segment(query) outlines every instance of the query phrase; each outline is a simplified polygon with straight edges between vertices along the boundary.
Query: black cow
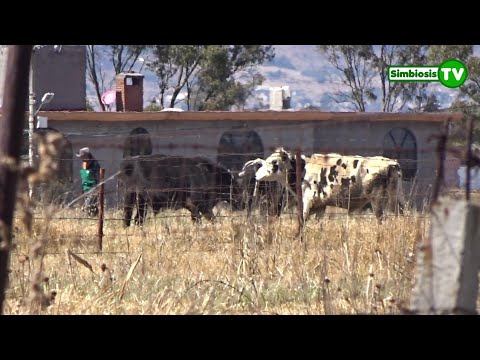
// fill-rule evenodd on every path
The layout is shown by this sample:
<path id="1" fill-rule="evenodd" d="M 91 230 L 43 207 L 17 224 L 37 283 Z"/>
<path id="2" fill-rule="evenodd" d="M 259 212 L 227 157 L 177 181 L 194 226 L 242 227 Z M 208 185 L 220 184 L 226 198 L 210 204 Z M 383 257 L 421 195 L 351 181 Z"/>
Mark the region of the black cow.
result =
<path id="1" fill-rule="evenodd" d="M 192 221 L 199 221 L 202 216 L 210 220 L 214 218 L 213 207 L 222 201 L 230 202 L 233 210 L 241 210 L 241 194 L 235 179 L 227 169 L 212 162 L 208 158 L 198 157 L 191 158 L 176 156 L 157 155 L 129 157 L 123 160 L 120 167 L 120 183 L 125 191 L 124 208 L 124 225 L 129 227 L 134 206 L 137 205 L 136 223 L 143 224 L 149 204 L 152 208 L 155 215 L 163 208 L 179 209 L 184 208 L 190 210 Z"/>

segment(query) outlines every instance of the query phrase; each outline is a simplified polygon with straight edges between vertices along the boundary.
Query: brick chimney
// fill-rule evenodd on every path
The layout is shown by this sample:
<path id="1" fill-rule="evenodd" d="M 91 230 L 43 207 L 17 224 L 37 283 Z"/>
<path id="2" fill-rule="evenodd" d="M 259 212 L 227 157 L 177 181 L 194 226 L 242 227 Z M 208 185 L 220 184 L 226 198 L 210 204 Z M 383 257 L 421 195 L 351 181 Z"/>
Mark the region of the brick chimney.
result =
<path id="1" fill-rule="evenodd" d="M 132 111 L 143 112 L 143 85 L 144 75 L 137 73 L 121 73 L 116 76 L 116 110 L 120 112 L 127 111 Z"/>

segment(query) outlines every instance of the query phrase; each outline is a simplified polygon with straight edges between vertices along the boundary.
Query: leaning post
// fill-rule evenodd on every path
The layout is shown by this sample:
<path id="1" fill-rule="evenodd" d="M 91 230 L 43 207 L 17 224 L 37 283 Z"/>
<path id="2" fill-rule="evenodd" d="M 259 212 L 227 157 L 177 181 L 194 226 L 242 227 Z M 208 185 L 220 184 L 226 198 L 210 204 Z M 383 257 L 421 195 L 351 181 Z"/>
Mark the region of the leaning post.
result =
<path id="1" fill-rule="evenodd" d="M 104 184 L 105 170 L 104 168 L 100 168 L 99 181 L 100 181 L 99 192 L 99 199 L 98 228 L 97 232 L 98 242 L 98 248 L 99 252 L 102 252 L 103 242 L 103 231 L 104 209 Z"/>
<path id="2" fill-rule="evenodd" d="M 297 148 L 296 153 L 296 193 L 297 197 L 298 215 L 298 234 L 300 235 L 300 239 L 303 243 L 304 238 L 303 237 L 304 234 L 303 229 L 304 222 L 303 215 L 303 210 L 302 187 L 302 172 L 301 161 L 302 161 L 300 148 Z"/>

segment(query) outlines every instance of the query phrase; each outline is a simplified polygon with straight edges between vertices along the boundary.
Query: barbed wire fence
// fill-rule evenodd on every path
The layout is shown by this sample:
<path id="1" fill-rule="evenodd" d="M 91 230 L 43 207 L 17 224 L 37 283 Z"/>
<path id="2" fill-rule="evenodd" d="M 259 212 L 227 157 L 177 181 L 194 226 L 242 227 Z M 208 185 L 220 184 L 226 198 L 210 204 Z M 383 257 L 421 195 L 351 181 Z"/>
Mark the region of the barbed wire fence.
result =
<path id="1" fill-rule="evenodd" d="M 195 154 L 205 158 L 214 163 L 221 163 L 220 159 L 230 159 L 230 171 L 236 177 L 245 161 L 259 157 L 266 158 L 276 149 L 282 146 L 294 154 L 310 155 L 314 153 L 335 153 L 345 155 L 375 156 L 383 154 L 384 149 L 377 146 L 367 146 L 369 140 L 360 138 L 352 149 L 347 145 L 327 145 L 331 139 L 319 137 L 315 139 L 316 143 L 326 145 L 305 147 L 279 142 L 275 145 L 265 146 L 257 150 L 246 147 L 238 149 L 246 144 L 240 143 L 235 150 L 227 151 L 216 146 L 201 143 L 201 139 L 192 135 L 181 136 L 182 131 L 193 131 L 189 128 L 173 130 L 169 132 L 177 135 L 176 142 L 171 141 L 171 135 L 167 131 L 136 136 L 137 150 L 143 151 L 146 139 L 151 142 L 150 150 L 151 154 L 160 154 L 167 159 L 181 159 Z M 103 225 L 111 227 L 126 220 L 124 216 L 118 214 L 123 208 L 122 190 L 119 181 L 125 148 L 125 141 L 119 141 L 119 134 L 97 134 L 85 137 L 84 142 L 92 138 L 101 137 L 101 146 L 96 145 L 91 147 L 107 174 L 91 192 L 97 192 L 104 186 L 103 193 L 109 204 L 99 218 L 86 216 L 78 212 L 78 206 L 89 193 L 79 194 L 80 188 L 77 179 L 69 183 L 70 200 L 58 203 L 55 216 L 46 219 L 39 210 L 34 213 L 34 220 L 41 222 L 45 220 L 52 222 L 58 222 L 70 220 L 79 221 L 78 226 L 88 226 L 102 223 L 102 227 L 98 227 L 98 249 L 91 252 L 85 249 L 75 252 L 79 254 L 93 254 L 102 251 L 102 240 L 125 235 L 124 230 L 103 232 Z M 402 164 L 415 168 L 418 174 L 426 167 L 420 179 L 414 177 L 405 181 L 409 199 L 419 198 L 424 200 L 423 211 L 408 211 L 402 216 L 420 219 L 430 218 L 429 206 L 431 198 L 437 198 L 436 194 L 440 192 L 443 196 L 463 194 L 463 190 L 456 187 L 450 187 L 438 183 L 439 179 L 444 179 L 444 173 L 435 171 L 437 158 L 446 168 L 450 168 L 445 154 L 449 149 L 446 144 L 444 150 L 437 148 L 439 137 L 432 137 L 428 143 L 423 143 L 416 148 L 415 155 L 396 159 Z M 222 191 L 222 187 L 185 188 L 174 184 L 186 180 L 189 174 L 181 173 L 170 177 L 170 186 L 159 189 L 152 186 L 149 191 L 179 192 L 187 190 L 191 193 L 208 191 L 217 192 Z M 186 212 L 173 208 L 150 216 L 162 221 L 177 221 L 181 219 L 188 219 L 192 216 Z M 347 214 L 335 206 L 329 214 L 328 221 L 345 221 L 346 217 L 361 219 L 373 218 L 370 213 L 355 213 Z M 80 167 L 80 160 L 73 155 L 74 151 L 69 152 L 74 156 L 68 157 L 60 156 L 57 160 L 73 170 L 69 177 L 75 178 L 75 169 Z M 229 211 L 217 215 L 215 219 L 234 219 L 247 222 L 249 215 L 244 211 Z M 293 206 L 283 208 L 282 216 L 289 216 L 292 221 L 302 216 L 301 209 L 295 209 L 295 199 L 291 199 Z M 292 125 L 270 126 L 269 128 L 281 130 L 290 129 Z M 156 232 L 142 230 L 142 236 L 158 236 Z M 114 251 L 106 250 L 104 254 L 122 254 L 128 251 Z M 470 165 L 474 162 L 466 152 L 466 163 Z M 64 238 L 76 238 L 76 234 L 63 234 Z M 198 228 L 197 231 L 208 233 L 212 229 Z M 62 252 L 46 252 L 46 255 L 61 255 Z M 157 159 L 144 158 L 143 161 L 154 163 Z M 40 202 L 40 209 L 49 205 L 49 202 Z M 180 169 L 182 165 L 170 165 L 170 171 L 176 167 Z M 196 143 L 188 143 L 187 138 L 194 138 Z M 397 214 L 386 214 L 385 217 L 395 217 Z M 349 201 L 359 199 L 353 195 Z M 400 154 L 410 154 L 407 149 Z M 205 130 L 219 131 L 212 127 Z M 453 155 L 459 156 L 457 148 Z M 466 174 L 471 174 L 468 166 Z M 454 176 L 458 175 L 455 167 Z M 452 160 L 458 165 L 458 160 Z M 108 156 L 114 152 L 118 154 Z"/>
<path id="2" fill-rule="evenodd" d="M 241 167 L 247 160 L 266 157 L 277 148 L 282 146 L 291 151 L 298 149 L 300 153 L 308 156 L 314 153 L 331 153 L 363 155 L 383 155 L 384 149 L 374 146 L 367 146 L 368 138 L 358 138 L 353 150 L 348 144 L 338 144 L 333 145 L 328 137 L 316 136 L 315 143 L 320 144 L 314 152 L 312 148 L 307 149 L 297 144 L 288 144 L 278 139 L 275 145 L 266 146 L 262 144 L 252 151 L 252 147 L 259 144 L 245 143 L 235 144 L 235 138 L 230 139 L 233 151 L 214 145 L 203 144 L 198 134 L 198 128 L 190 127 L 182 127 L 171 130 L 164 130 L 160 133 L 137 134 L 133 139 L 130 137 L 129 149 L 126 149 L 126 134 L 118 133 L 114 130 L 110 133 L 97 133 L 83 136 L 83 142 L 100 138 L 102 143 L 92 147 L 94 154 L 97 149 L 97 158 L 105 169 L 108 175 L 107 179 L 101 183 L 105 185 L 104 194 L 108 203 L 105 221 L 121 221 L 125 218 L 112 216 L 111 209 L 119 210 L 122 206 L 121 190 L 118 181 L 119 169 L 123 159 L 120 153 L 146 153 L 159 154 L 172 159 L 197 154 L 213 162 L 226 166 L 237 177 Z M 416 148 L 413 157 L 396 159 L 401 163 L 419 170 L 426 166 L 432 168 L 432 161 L 437 151 L 434 141 Z M 432 171 L 429 176 L 423 175 L 420 180 L 412 179 L 406 183 L 410 188 L 410 197 L 416 196 L 428 199 L 432 192 L 432 186 L 437 178 Z M 74 150 L 70 142 L 69 157 L 65 157 L 63 153 L 58 160 L 61 164 L 60 168 L 67 169 L 70 173 L 65 176 L 75 180 L 76 173 L 75 169 L 79 159 L 73 156 Z M 98 192 L 97 188 L 75 197 L 67 203 L 63 203 L 53 221 L 72 219 L 72 217 L 63 215 L 66 209 L 77 206 L 90 192 Z M 277 124 L 275 125 L 262 125 L 261 130 L 273 130 L 281 133 L 292 128 L 291 124 Z M 61 196 L 78 194 L 78 177 L 77 180 L 65 185 L 71 190 L 62 192 Z M 201 128 L 202 134 L 212 132 L 219 133 L 219 126 L 207 126 Z M 185 189 L 173 186 L 167 188 L 150 190 L 160 190 L 168 192 L 180 191 Z M 159 213 L 157 217 L 170 218 L 189 216 L 182 214 L 175 215 Z M 116 151 L 120 155 L 108 158 L 102 149 Z M 73 219 L 81 221 L 96 221 L 97 219 L 86 216 L 80 216 Z M 182 176 L 171 177 L 171 183 L 183 181 Z M 233 212 L 227 216 L 233 217 L 243 217 L 247 215 Z M 79 134 L 66 132 L 66 139 L 74 138 Z M 284 210 L 284 214 L 294 215 L 291 208 Z M 369 214 L 350 214 L 356 217 L 369 216 Z M 200 191 L 216 191 L 221 190 L 211 188 Z M 43 220 L 37 212 L 34 219 Z M 143 161 L 157 161 L 154 159 L 144 159 Z M 198 190 L 189 188 L 190 193 Z M 357 200 L 353 195 L 350 200 Z M 225 158 L 229 164 L 224 164 Z M 406 153 L 412 152 L 407 148 Z M 312 124 L 301 125 L 307 127 Z M 409 213 L 405 216 L 414 216 Z"/>
<path id="3" fill-rule="evenodd" d="M 198 135 L 182 135 L 182 131 L 199 130 L 192 128 L 181 128 L 170 131 L 164 131 L 160 134 L 153 133 L 137 135 L 135 139 L 138 143 L 151 142 L 150 152 L 154 154 L 162 154 L 168 157 L 193 156 L 190 154 L 196 154 L 227 166 L 233 164 L 222 164 L 224 158 L 237 159 L 229 161 L 235 163 L 236 168 L 230 169 L 234 175 L 237 175 L 245 159 L 253 159 L 257 157 L 266 157 L 278 147 L 283 145 L 288 150 L 300 149 L 302 154 L 313 154 L 313 149 L 306 149 L 296 143 L 292 146 L 285 145 L 283 141 L 278 141 L 278 145 L 265 147 L 261 145 L 261 150 L 255 151 L 243 150 L 235 152 L 220 151 L 219 146 L 202 144 L 199 138 L 197 143 L 188 143 L 187 139 Z M 323 153 L 355 154 L 372 156 L 383 154 L 383 149 L 376 146 L 367 146 L 369 140 L 359 138 L 353 149 L 347 145 L 322 145 L 314 152 Z M 432 168 L 432 161 L 437 151 L 433 142 L 415 150 L 415 157 L 397 159 L 402 163 L 420 170 L 426 165 Z M 110 185 L 117 180 L 117 172 L 122 160 L 122 156 L 108 157 L 102 155 L 97 158 L 106 170 L 109 177 L 106 184 L 105 195 L 109 197 L 118 190 Z M 91 135 L 85 135 L 83 141 L 87 142 L 95 137 L 102 137 L 101 143 L 98 147 L 112 151 L 125 152 L 125 142 L 119 141 L 117 134 L 97 134 Z M 75 169 L 79 160 L 73 156 L 73 147 L 69 158 L 61 156 L 58 160 L 70 171 L 69 178 L 75 178 L 76 173 Z M 433 184 L 437 178 L 433 172 L 428 178 L 425 174 L 419 182 Z M 268 128 L 275 129 L 279 131 L 291 129 L 291 125 L 278 125 L 274 126 L 262 126 L 262 129 Z M 315 137 L 315 142 L 319 144 L 328 144 L 332 139 Z M 201 131 L 213 130 L 219 132 L 217 127 L 202 127 Z M 419 191 L 417 196 L 428 196 L 430 191 Z M 176 142 L 166 142 L 174 136 L 176 134 Z M 76 189 L 72 187 L 71 192 L 76 194 Z M 66 133 L 67 138 L 75 135 Z M 80 198 L 71 201 L 76 203 Z M 74 204 L 67 204 L 67 208 Z M 97 147 L 93 146 L 94 153 Z M 164 134 L 169 132 L 174 135 Z M 151 161 L 147 159 L 143 161 Z"/>

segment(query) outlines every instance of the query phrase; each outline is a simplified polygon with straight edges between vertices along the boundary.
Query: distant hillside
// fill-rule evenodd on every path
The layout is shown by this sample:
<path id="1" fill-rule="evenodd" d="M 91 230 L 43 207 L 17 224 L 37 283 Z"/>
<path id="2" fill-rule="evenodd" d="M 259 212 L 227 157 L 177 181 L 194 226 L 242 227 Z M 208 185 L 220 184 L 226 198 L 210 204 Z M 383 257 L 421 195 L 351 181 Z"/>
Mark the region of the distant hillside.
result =
<path id="1" fill-rule="evenodd" d="M 336 104 L 329 95 L 340 89 L 340 85 L 335 81 L 336 71 L 328 63 L 315 49 L 315 45 L 275 45 L 276 56 L 273 61 L 259 67 L 260 72 L 265 76 L 266 80 L 257 90 L 248 102 L 247 107 L 253 107 L 261 101 L 268 105 L 268 89 L 272 86 L 290 86 L 292 94 L 291 106 L 295 109 L 300 109 L 312 105 L 326 111 L 352 111 L 351 105 L 345 104 Z M 455 89 L 449 89 L 439 84 L 429 84 L 430 91 L 434 91 L 442 107 L 448 107 L 459 91 Z M 155 75 L 144 68 L 145 80 L 144 99 L 145 107 L 159 93 Z M 87 87 L 88 96 L 96 103 L 93 87 L 89 83 Z M 380 111 L 380 100 L 375 104 L 370 106 L 367 111 Z M 107 72 L 107 78 L 113 79 L 113 69 Z M 475 52 L 478 53 L 480 46 L 476 46 Z"/>
<path id="2" fill-rule="evenodd" d="M 315 45 L 276 45 L 276 57 L 271 63 L 261 66 L 261 72 L 267 79 L 258 93 L 263 93 L 269 86 L 278 86 L 289 85 L 292 92 L 292 107 L 297 109 L 312 105 L 326 111 L 348 111 L 353 109 L 351 105 L 345 104 L 338 104 L 329 96 L 336 91 L 340 90 L 341 86 L 338 82 L 338 73 L 315 49 Z M 435 92 L 441 107 L 448 107 L 458 93 L 458 89 L 449 89 L 437 83 L 429 85 L 429 91 Z M 380 111 L 381 107 L 380 100 L 380 83 L 377 87 L 378 100 L 376 104 L 371 105 L 366 109 L 370 111 Z M 478 51 L 479 46 L 474 49 Z"/>

